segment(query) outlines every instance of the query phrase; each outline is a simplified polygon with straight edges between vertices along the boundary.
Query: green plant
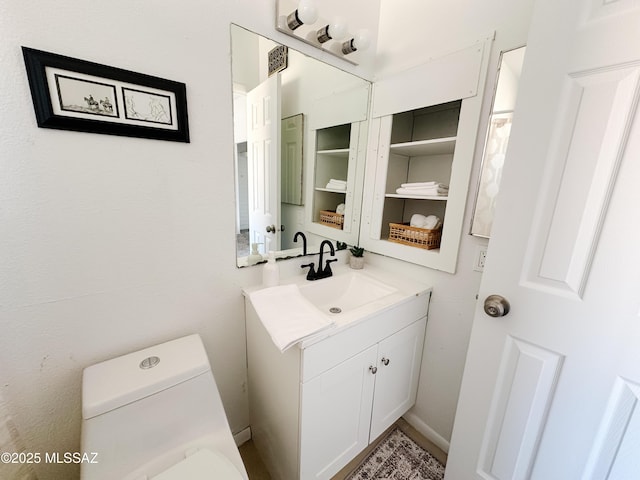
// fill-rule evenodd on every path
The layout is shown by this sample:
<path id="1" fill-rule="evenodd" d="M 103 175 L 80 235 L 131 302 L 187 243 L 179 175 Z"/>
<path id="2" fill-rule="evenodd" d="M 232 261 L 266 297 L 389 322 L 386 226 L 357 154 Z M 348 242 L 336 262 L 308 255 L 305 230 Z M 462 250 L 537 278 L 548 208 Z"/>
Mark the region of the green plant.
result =
<path id="1" fill-rule="evenodd" d="M 354 257 L 363 257 L 364 253 L 364 248 L 362 247 L 356 246 L 352 246 L 349 250 Z"/>
<path id="2" fill-rule="evenodd" d="M 336 248 L 338 251 L 347 249 L 347 243 L 338 241 L 336 243 Z"/>

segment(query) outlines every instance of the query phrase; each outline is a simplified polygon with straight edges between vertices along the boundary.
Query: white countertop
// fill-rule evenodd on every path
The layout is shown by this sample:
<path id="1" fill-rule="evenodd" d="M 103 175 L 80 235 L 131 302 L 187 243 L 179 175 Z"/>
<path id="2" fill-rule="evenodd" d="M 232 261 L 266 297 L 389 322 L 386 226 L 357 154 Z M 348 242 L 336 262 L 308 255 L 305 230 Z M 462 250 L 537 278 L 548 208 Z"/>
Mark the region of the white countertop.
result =
<path id="1" fill-rule="evenodd" d="M 375 315 L 412 299 L 413 297 L 430 294 L 431 290 L 430 286 L 374 266 L 366 265 L 360 270 L 352 270 L 347 264 L 333 266 L 333 277 L 312 281 L 306 280 L 306 272 L 287 278 L 281 279 L 280 285 L 289 285 L 294 284 L 301 287 L 318 282 L 331 282 L 332 278 L 353 273 L 357 273 L 370 278 L 392 288 L 392 292 L 374 300 L 339 313 L 334 314 L 318 309 L 321 314 L 326 316 L 328 320 L 332 322 L 333 326 L 305 339 L 297 344 L 299 348 L 305 348 L 323 339 L 336 334 L 361 323 Z M 257 285 L 243 288 L 243 294 L 248 298 L 250 293 L 267 287 Z"/>

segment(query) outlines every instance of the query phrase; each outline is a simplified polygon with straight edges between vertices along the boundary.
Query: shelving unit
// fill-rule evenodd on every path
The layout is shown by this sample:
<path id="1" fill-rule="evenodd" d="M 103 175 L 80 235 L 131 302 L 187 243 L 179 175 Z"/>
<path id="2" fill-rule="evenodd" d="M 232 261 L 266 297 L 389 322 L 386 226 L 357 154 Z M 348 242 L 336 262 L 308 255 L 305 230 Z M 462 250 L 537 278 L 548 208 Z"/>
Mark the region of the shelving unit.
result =
<path id="1" fill-rule="evenodd" d="M 313 208 L 314 216 L 313 222 L 320 222 L 320 211 L 335 211 L 338 204 L 345 203 L 346 195 L 346 183 L 348 175 L 351 129 L 351 124 L 347 124 L 316 130 L 316 137 L 314 196 Z M 332 179 L 345 181 L 345 189 L 328 188 L 328 183 Z"/>
<path id="2" fill-rule="evenodd" d="M 364 150 L 366 145 L 359 134 L 367 129 L 361 125 L 367 122 L 355 122 L 311 130 L 311 143 L 312 165 L 307 171 L 312 172 L 308 200 L 310 207 L 306 227 L 310 232 L 325 237 L 353 244 L 357 243 L 357 239 L 360 213 L 364 162 L 358 162 L 360 152 Z M 340 220 L 327 222 L 327 212 L 335 212 L 339 204 L 345 204 L 345 211 Z M 328 184 L 332 179 L 344 182 L 345 188 L 333 188 Z M 324 220 L 321 222 L 321 212 Z"/>
<path id="3" fill-rule="evenodd" d="M 396 189 L 405 183 L 434 181 L 448 186 L 451 178 L 451 165 L 453 161 L 461 102 L 457 101 L 440 105 L 394 114 L 391 119 L 391 141 L 388 151 L 387 177 L 383 215 L 384 222 L 381 226 L 381 239 L 389 240 L 389 223 L 409 223 L 412 214 L 435 215 L 444 220 L 448 195 L 412 195 L 396 193 Z"/>
<path id="4" fill-rule="evenodd" d="M 475 132 L 467 130 L 478 110 L 464 109 L 465 102 L 478 102 L 474 99 L 461 99 L 383 116 L 372 121 L 373 135 L 368 153 L 376 158 L 375 168 L 368 170 L 365 182 L 371 189 L 365 196 L 366 210 L 359 243 L 368 250 L 426 266 L 450 272 L 454 271 L 473 155 L 475 139 Z M 398 239 L 398 224 L 409 224 L 413 214 L 435 215 L 442 220 L 442 231 L 432 232 L 437 241 L 424 241 L 424 235 L 432 239 L 430 231 L 406 230 L 407 238 Z M 436 182 L 449 186 L 448 194 L 438 195 L 420 195 L 400 194 L 395 192 L 403 183 Z M 390 241 L 390 224 L 394 224 L 394 235 Z"/>

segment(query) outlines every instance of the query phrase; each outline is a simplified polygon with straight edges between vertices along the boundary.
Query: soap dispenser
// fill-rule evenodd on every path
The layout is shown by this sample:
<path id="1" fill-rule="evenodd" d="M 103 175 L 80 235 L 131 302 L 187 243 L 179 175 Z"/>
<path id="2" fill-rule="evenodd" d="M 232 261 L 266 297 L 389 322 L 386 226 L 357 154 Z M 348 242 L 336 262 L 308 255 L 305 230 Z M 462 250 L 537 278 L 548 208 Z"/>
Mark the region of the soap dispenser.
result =
<path id="1" fill-rule="evenodd" d="M 275 251 L 269 251 L 267 263 L 263 267 L 263 285 L 267 287 L 277 286 L 279 283 L 279 268 L 276 262 L 275 257 Z"/>

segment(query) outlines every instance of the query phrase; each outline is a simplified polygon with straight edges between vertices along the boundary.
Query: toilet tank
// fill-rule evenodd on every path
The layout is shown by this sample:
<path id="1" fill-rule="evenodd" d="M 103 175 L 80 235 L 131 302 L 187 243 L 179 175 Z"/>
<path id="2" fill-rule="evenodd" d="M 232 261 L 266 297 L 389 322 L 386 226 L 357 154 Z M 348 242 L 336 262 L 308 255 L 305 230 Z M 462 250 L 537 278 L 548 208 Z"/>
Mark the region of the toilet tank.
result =
<path id="1" fill-rule="evenodd" d="M 155 461 L 158 469 L 166 468 L 182 459 L 186 450 L 205 447 L 218 449 L 232 460 L 239 458 L 201 339 L 198 335 L 191 335 L 97 364 L 85 369 L 83 375 L 82 411 L 83 415 L 82 438 L 82 452 L 97 454 L 97 463 L 82 464 L 81 479 L 124 478 L 142 465 Z"/>

